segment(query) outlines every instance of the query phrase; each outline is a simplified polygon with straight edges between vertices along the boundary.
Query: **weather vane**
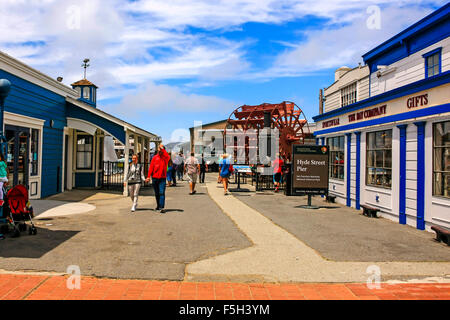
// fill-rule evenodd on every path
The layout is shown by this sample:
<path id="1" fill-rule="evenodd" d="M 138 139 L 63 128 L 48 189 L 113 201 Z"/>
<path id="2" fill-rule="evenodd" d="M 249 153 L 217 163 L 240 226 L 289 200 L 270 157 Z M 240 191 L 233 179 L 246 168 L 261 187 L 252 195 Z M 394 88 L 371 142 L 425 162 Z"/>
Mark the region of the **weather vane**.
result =
<path id="1" fill-rule="evenodd" d="M 86 58 L 83 62 L 82 66 L 84 69 L 84 79 L 86 79 L 87 68 L 91 65 L 89 63 L 90 61 L 91 60 Z"/>

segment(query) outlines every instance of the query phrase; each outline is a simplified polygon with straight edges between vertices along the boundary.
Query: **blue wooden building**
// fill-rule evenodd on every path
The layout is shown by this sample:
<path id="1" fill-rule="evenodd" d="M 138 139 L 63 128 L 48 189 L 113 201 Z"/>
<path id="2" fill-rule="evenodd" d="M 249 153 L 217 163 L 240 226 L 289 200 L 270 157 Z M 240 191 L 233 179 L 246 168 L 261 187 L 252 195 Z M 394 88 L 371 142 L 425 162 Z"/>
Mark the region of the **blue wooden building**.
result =
<path id="1" fill-rule="evenodd" d="M 115 117 L 97 108 L 97 87 L 86 79 L 76 82 L 70 87 L 32 68 L 4 53 L 0 52 L 0 79 L 7 79 L 12 83 L 11 91 L 5 103 L 4 130 L 8 145 L 6 159 L 8 164 L 10 185 L 24 184 L 29 188 L 30 198 L 37 199 L 46 197 L 74 188 L 93 188 L 101 186 L 101 180 L 103 168 L 104 140 L 106 136 L 111 136 L 121 143 L 125 152 L 125 169 L 126 171 L 130 152 L 140 154 L 142 163 L 148 161 L 151 143 L 159 144 L 160 137 Z"/>

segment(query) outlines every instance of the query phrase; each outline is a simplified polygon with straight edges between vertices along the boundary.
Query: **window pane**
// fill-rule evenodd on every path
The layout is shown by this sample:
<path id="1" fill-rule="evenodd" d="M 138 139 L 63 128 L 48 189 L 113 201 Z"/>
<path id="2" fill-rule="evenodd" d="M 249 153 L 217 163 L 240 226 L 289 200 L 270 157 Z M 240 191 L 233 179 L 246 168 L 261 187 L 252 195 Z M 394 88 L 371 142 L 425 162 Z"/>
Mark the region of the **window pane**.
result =
<path id="1" fill-rule="evenodd" d="M 433 74 L 435 75 L 439 74 L 439 65 L 435 65 L 433 70 Z"/>
<path id="2" fill-rule="evenodd" d="M 375 164 L 375 155 L 374 151 L 368 151 L 367 154 L 367 166 L 369 167 L 373 167 Z"/>
<path id="3" fill-rule="evenodd" d="M 445 122 L 443 123 L 438 123 L 434 125 L 434 140 L 435 138 L 434 145 L 437 146 L 450 146 L 450 122 Z"/>
<path id="4" fill-rule="evenodd" d="M 390 131 L 385 131 L 384 134 L 385 134 L 384 141 L 384 147 L 387 148 L 392 148 L 392 131 L 388 130 Z"/>
<path id="5" fill-rule="evenodd" d="M 368 133 L 368 144 L 367 148 L 371 150 L 375 149 L 376 145 L 375 144 L 375 134 L 373 133 Z"/>
<path id="6" fill-rule="evenodd" d="M 379 168 L 383 168 L 384 167 L 383 164 L 383 157 L 384 151 L 375 151 L 375 166 Z"/>
<path id="7" fill-rule="evenodd" d="M 77 168 L 80 169 L 92 169 L 93 140 L 93 136 L 87 135 L 78 135 L 77 138 Z"/>
<path id="8" fill-rule="evenodd" d="M 384 151 L 384 167 L 387 168 L 392 168 L 392 150 L 388 150 Z"/>
<path id="9" fill-rule="evenodd" d="M 434 54 L 433 57 L 433 65 L 435 66 L 437 65 L 438 67 L 439 63 L 439 54 Z"/>
<path id="10" fill-rule="evenodd" d="M 434 124 L 433 131 L 434 144 L 434 148 L 433 157 L 434 155 L 433 168 L 434 172 L 433 177 L 433 194 L 437 196 L 450 197 L 449 187 L 450 179 L 450 121 L 439 123 Z"/>

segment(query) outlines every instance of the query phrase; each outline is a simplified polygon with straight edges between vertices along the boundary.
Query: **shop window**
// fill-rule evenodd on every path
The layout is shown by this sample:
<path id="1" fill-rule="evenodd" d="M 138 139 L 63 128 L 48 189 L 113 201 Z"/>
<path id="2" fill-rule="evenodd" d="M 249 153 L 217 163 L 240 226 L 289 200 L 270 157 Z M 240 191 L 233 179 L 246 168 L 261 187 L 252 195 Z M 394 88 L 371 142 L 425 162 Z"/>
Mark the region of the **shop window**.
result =
<path id="1" fill-rule="evenodd" d="M 344 135 L 339 137 L 327 138 L 327 143 L 330 149 L 330 168 L 329 177 L 333 179 L 344 180 L 344 172 L 345 152 L 344 147 L 345 143 L 345 139 Z"/>
<path id="2" fill-rule="evenodd" d="M 392 182 L 392 130 L 387 130 L 385 131 L 371 132 L 367 133 L 366 150 L 367 148 L 366 159 L 366 184 L 369 185 L 391 188 Z"/>
<path id="3" fill-rule="evenodd" d="M 434 124 L 433 131 L 434 156 L 433 175 L 433 195 L 450 198 L 450 121 L 439 123 Z"/>
<path id="4" fill-rule="evenodd" d="M 77 169 L 88 170 L 92 169 L 93 149 L 93 136 L 85 134 L 77 134 Z"/>
<path id="5" fill-rule="evenodd" d="M 341 89 L 341 107 L 345 107 L 346 106 L 354 103 L 357 102 L 357 84 L 356 82 L 352 84 Z"/>
<path id="6" fill-rule="evenodd" d="M 428 78 L 437 75 L 441 73 L 441 48 L 438 48 L 424 55 L 423 56 L 425 60 L 425 77 Z"/>
<path id="7" fill-rule="evenodd" d="M 31 154 L 31 162 L 30 160 L 31 166 L 31 170 L 30 175 L 33 176 L 37 176 L 39 173 L 39 143 L 40 131 L 36 129 L 32 129 L 31 132 L 31 144 L 30 148 Z"/>

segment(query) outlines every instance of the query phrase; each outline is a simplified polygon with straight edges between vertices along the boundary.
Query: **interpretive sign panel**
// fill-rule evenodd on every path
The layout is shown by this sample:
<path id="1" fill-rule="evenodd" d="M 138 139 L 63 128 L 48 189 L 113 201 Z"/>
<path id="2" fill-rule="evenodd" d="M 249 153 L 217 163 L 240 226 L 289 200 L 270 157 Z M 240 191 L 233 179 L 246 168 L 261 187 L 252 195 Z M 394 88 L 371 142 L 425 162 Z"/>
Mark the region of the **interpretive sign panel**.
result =
<path id="1" fill-rule="evenodd" d="M 293 145 L 293 168 L 292 187 L 294 195 L 324 195 L 328 193 L 329 175 L 329 146 L 297 145 Z"/>

